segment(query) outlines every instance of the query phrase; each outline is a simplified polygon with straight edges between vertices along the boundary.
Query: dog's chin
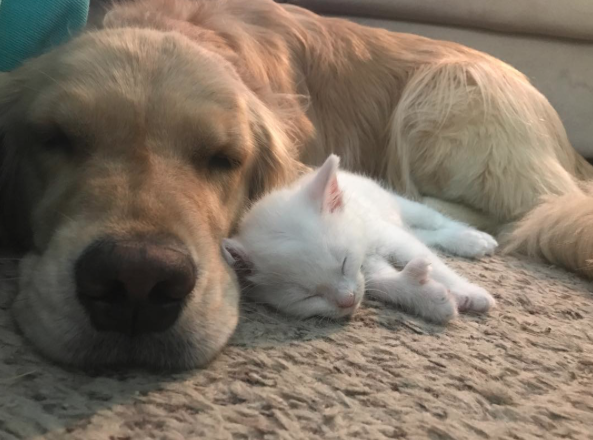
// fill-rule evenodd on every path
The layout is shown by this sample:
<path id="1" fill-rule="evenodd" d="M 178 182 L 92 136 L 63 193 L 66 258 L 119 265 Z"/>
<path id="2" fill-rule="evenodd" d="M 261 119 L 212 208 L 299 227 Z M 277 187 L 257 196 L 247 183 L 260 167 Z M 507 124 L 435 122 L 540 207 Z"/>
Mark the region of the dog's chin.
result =
<path id="1" fill-rule="evenodd" d="M 176 323 L 166 331 L 134 335 L 130 336 L 114 332 L 99 332 L 92 327 L 90 320 L 76 297 L 73 283 L 68 273 L 48 272 L 45 258 L 29 254 L 21 263 L 19 292 L 11 306 L 16 323 L 22 332 L 42 354 L 60 365 L 94 371 L 120 367 L 145 369 L 151 371 L 178 371 L 202 367 L 208 364 L 226 344 L 238 323 L 238 288 L 230 276 L 221 284 L 213 288 L 207 288 L 202 292 L 193 291 Z M 57 267 L 73 267 L 63 261 Z"/>

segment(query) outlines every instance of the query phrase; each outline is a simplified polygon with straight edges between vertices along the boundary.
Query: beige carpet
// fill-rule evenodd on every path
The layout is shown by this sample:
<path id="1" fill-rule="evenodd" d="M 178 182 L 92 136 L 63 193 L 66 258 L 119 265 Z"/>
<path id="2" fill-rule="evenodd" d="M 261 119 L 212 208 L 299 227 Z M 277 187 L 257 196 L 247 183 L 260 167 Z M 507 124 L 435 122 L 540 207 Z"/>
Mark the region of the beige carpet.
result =
<path id="1" fill-rule="evenodd" d="M 254 306 L 247 306 L 241 324 L 230 346 L 208 369 L 163 377 L 127 371 L 115 377 L 90 377 L 78 372 L 68 372 L 44 362 L 18 335 L 8 313 L 8 292 L 3 287 L 0 305 L 0 439 L 101 439 L 118 440 L 141 439 L 392 439 L 540 439 L 593 439 L 593 286 L 563 271 L 511 258 L 492 258 L 477 264 L 454 259 L 452 264 L 474 281 L 490 289 L 500 302 L 497 310 L 488 317 L 465 316 L 446 328 L 432 326 L 370 300 L 351 322 L 342 325 L 317 321 L 296 322 Z"/>

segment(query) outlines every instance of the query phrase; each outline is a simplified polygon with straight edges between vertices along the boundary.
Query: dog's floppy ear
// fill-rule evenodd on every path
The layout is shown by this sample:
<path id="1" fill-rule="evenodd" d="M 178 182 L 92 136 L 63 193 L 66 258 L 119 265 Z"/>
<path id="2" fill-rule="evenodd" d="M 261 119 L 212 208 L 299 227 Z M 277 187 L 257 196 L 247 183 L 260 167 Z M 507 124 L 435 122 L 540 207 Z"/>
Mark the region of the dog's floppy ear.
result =
<path id="1" fill-rule="evenodd" d="M 276 115 L 262 103 L 254 98 L 255 103 L 251 107 L 251 126 L 256 150 L 249 190 L 249 196 L 251 200 L 256 200 L 267 192 L 292 182 L 301 174 L 309 169 L 298 160 L 297 145 L 289 138 L 285 124 L 281 123 Z"/>
<path id="2" fill-rule="evenodd" d="M 11 130 L 14 129 L 13 113 L 20 95 L 20 86 L 13 78 L 13 74 L 0 72 L 0 248 L 16 251 L 21 251 L 29 247 L 31 237 L 27 207 L 25 189 L 22 184 L 20 173 L 23 152 L 19 150 Z"/>

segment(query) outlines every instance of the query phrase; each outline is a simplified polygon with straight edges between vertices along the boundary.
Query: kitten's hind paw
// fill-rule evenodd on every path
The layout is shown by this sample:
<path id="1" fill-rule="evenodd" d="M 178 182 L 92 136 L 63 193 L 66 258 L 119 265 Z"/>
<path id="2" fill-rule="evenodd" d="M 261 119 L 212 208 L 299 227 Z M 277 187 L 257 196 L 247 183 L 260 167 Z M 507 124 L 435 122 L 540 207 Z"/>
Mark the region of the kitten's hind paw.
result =
<path id="1" fill-rule="evenodd" d="M 445 324 L 457 317 L 458 313 L 458 307 L 453 297 L 445 286 L 435 281 L 431 281 L 424 285 L 426 286 L 424 294 L 430 298 L 431 302 L 424 309 L 419 311 L 419 315 L 431 322 L 439 324 Z"/>
<path id="2" fill-rule="evenodd" d="M 450 289 L 456 300 L 459 312 L 467 312 L 486 313 L 494 307 L 496 303 L 494 298 L 485 289 L 473 284 L 470 283 Z"/>

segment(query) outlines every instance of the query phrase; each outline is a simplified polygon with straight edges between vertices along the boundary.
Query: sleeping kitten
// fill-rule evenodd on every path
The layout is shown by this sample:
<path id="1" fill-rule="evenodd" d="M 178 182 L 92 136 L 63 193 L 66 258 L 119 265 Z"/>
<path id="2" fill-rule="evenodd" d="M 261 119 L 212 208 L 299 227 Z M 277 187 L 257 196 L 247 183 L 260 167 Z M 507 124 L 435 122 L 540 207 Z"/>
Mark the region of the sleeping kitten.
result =
<path id="1" fill-rule="evenodd" d="M 492 253 L 497 245 L 496 241 L 489 235 L 447 218 L 429 207 L 403 198 L 386 190 L 370 178 L 338 170 L 339 158 L 332 154 L 319 169 L 302 177 L 294 185 L 272 192 L 257 202 L 242 220 L 237 237 L 224 240 L 222 250 L 226 260 L 235 270 L 250 296 L 256 300 L 273 306 L 282 312 L 304 318 L 316 315 L 337 318 L 351 315 L 359 305 L 365 292 L 381 300 L 398 305 L 433 322 L 444 323 L 455 317 L 458 311 L 486 312 L 494 306 L 495 300 L 486 290 L 469 282 L 449 268 L 427 246 L 437 247 L 460 256 L 477 257 Z M 400 272 L 394 266 L 405 266 Z"/>

